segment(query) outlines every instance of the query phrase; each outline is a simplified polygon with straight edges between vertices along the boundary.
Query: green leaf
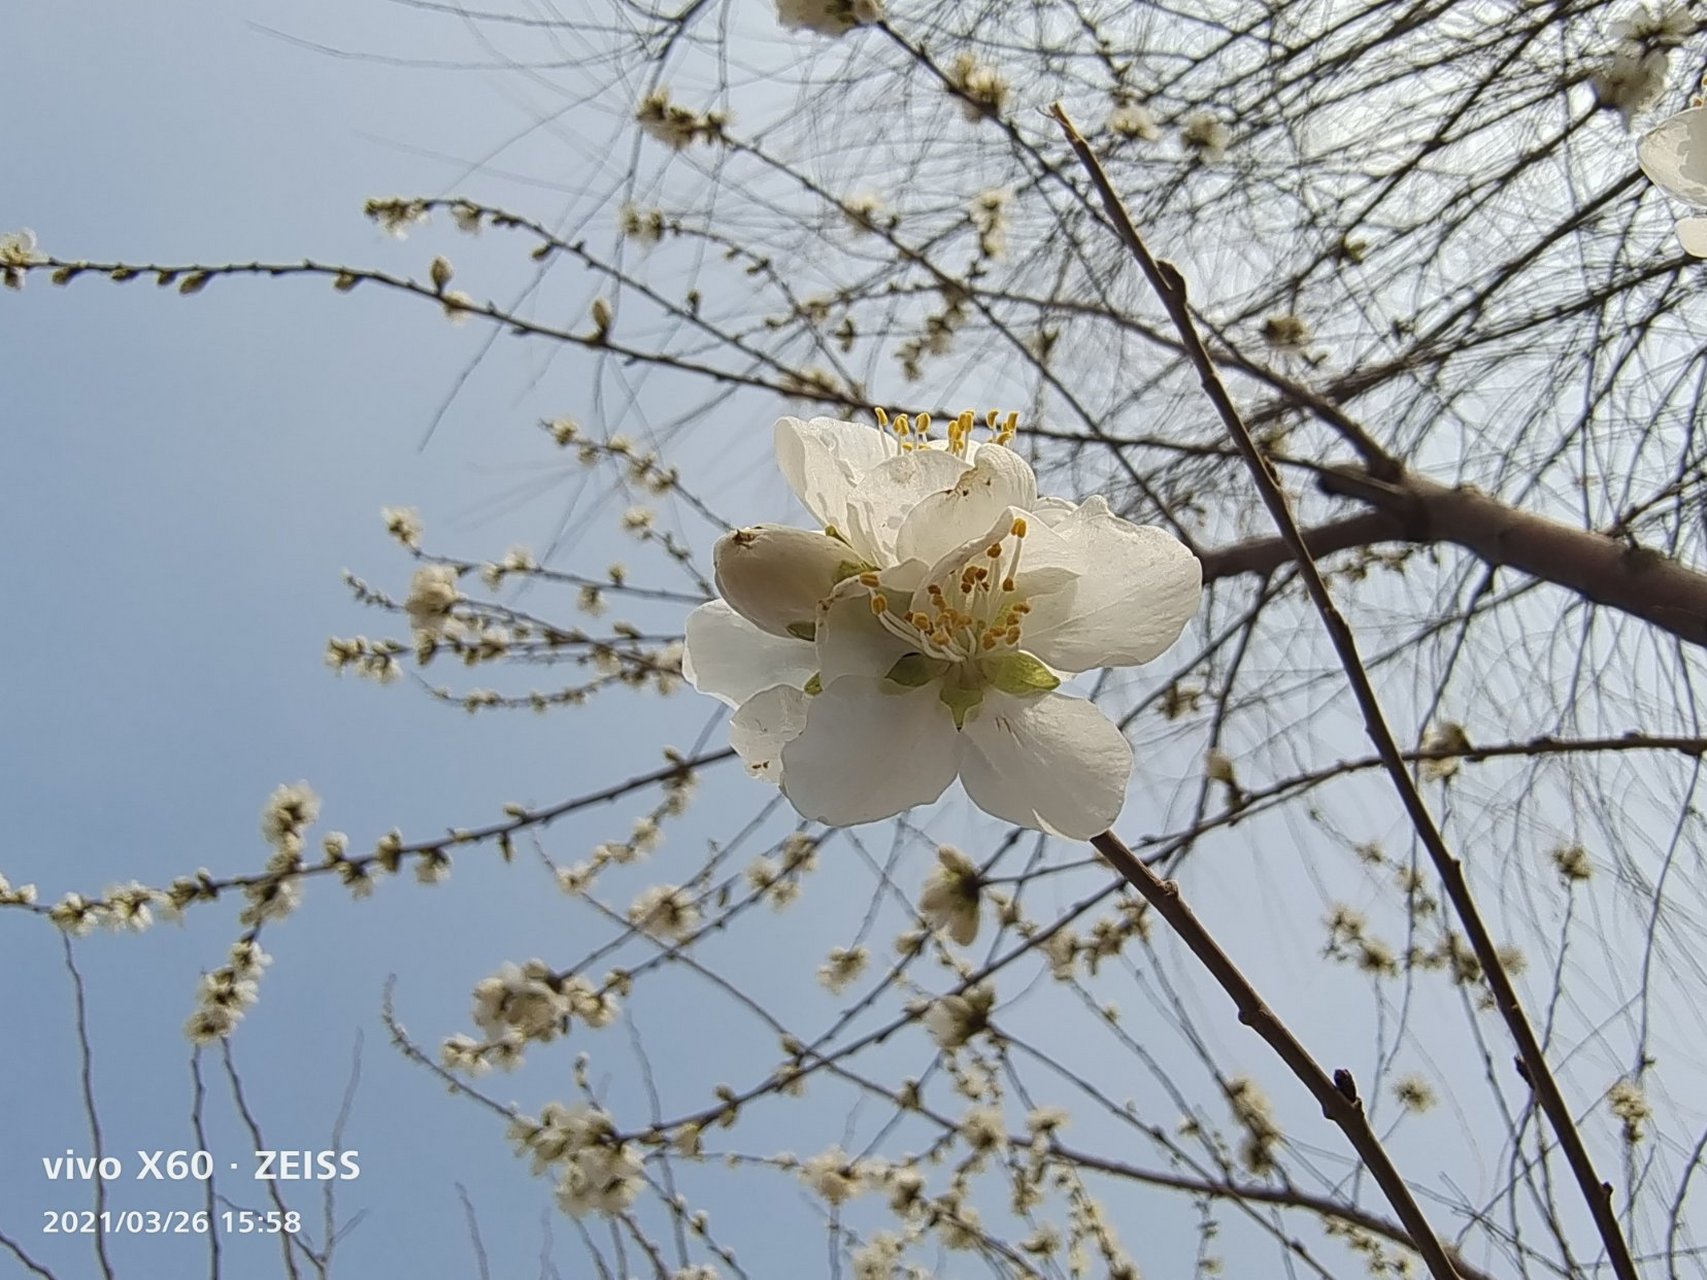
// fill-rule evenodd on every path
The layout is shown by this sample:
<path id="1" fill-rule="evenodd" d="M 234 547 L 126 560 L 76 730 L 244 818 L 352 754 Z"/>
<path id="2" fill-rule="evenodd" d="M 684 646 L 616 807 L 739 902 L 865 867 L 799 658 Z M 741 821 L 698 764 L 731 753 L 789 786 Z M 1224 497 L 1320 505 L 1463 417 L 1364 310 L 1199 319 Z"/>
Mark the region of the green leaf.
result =
<path id="1" fill-rule="evenodd" d="M 981 704 L 983 697 L 983 689 L 970 689 L 952 684 L 945 684 L 939 694 L 939 698 L 952 711 L 957 729 L 963 729 L 966 714 Z"/>
<path id="2" fill-rule="evenodd" d="M 885 676 L 886 680 L 906 688 L 920 687 L 941 676 L 950 665 L 947 660 L 927 658 L 923 653 L 913 652 L 904 656 L 896 662 Z"/>
<path id="3" fill-rule="evenodd" d="M 1023 696 L 1051 691 L 1059 687 L 1061 680 L 1042 663 L 1030 654 L 1018 651 L 1013 651 L 984 661 L 983 666 L 986 675 L 992 685 L 1002 692 L 1016 696 Z"/>
<path id="4" fill-rule="evenodd" d="M 822 685 L 820 673 L 814 673 L 808 680 L 803 688 L 803 692 L 809 696 L 816 696 L 822 692 Z"/>

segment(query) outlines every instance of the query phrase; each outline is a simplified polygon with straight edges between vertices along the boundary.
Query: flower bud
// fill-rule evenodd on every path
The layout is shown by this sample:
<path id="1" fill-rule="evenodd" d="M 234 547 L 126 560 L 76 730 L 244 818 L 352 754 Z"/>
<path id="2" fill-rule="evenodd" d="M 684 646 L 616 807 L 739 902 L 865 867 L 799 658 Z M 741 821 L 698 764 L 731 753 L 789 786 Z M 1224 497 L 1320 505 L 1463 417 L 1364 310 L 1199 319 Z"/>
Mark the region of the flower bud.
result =
<path id="1" fill-rule="evenodd" d="M 737 613 L 767 633 L 807 640 L 813 639 L 817 604 L 842 580 L 865 569 L 845 544 L 824 534 L 778 525 L 760 525 L 737 530 L 719 539 L 714 552 L 715 580 L 720 594 Z"/>

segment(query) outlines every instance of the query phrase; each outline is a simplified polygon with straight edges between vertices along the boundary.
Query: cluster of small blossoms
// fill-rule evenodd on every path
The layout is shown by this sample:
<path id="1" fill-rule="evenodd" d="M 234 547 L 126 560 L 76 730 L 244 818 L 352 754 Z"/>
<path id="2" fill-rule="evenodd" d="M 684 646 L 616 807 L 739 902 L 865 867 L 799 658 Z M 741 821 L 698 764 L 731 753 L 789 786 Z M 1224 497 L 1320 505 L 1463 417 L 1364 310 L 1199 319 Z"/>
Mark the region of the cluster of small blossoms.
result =
<path id="1" fill-rule="evenodd" d="M 1275 1154 L 1284 1136 L 1273 1116 L 1271 1103 L 1255 1082 L 1246 1077 L 1236 1077 L 1225 1082 L 1224 1089 L 1233 1117 L 1243 1132 L 1239 1153 L 1241 1161 L 1251 1173 L 1260 1175 L 1272 1172 L 1276 1167 Z"/>
<path id="2" fill-rule="evenodd" d="M 637 897 L 628 910 L 627 918 L 634 927 L 654 938 L 669 943 L 680 943 L 692 936 L 699 926 L 701 916 L 693 895 L 683 887 L 664 884 L 649 887 Z"/>
<path id="3" fill-rule="evenodd" d="M 968 208 L 968 217 L 973 227 L 979 234 L 979 253 L 986 258 L 995 259 L 1003 256 L 1006 249 L 1006 236 L 1008 224 L 1007 209 L 1013 198 L 1012 192 L 1004 188 L 995 188 L 981 193 L 974 197 Z"/>
<path id="4" fill-rule="evenodd" d="M 1183 145 L 1202 162 L 1213 164 L 1224 159 L 1231 141 L 1231 133 L 1227 126 L 1210 111 L 1200 110 L 1188 114 L 1181 122 L 1180 135 Z"/>
<path id="5" fill-rule="evenodd" d="M 947 1052 L 966 1046 L 978 1035 L 988 1030 L 996 998 L 994 987 L 988 981 L 968 988 L 962 992 L 941 997 L 930 1003 L 923 1013 L 923 1022 L 928 1033 L 939 1049 Z"/>
<path id="6" fill-rule="evenodd" d="M 622 236 L 644 246 L 652 246 L 660 242 L 666 229 L 666 221 L 662 210 L 658 208 L 641 208 L 631 204 L 624 204 L 619 212 L 619 229 Z"/>
<path id="7" fill-rule="evenodd" d="M 1106 122 L 1106 128 L 1118 138 L 1133 138 L 1152 143 L 1162 138 L 1162 130 L 1153 113 L 1146 107 L 1137 103 L 1128 101 L 1119 103 L 1110 114 Z"/>
<path id="8" fill-rule="evenodd" d="M 898 224 L 899 219 L 892 215 L 885 217 L 886 206 L 882 198 L 875 193 L 865 192 L 850 197 L 842 204 L 842 211 L 850 227 L 858 234 L 866 234 L 876 231 L 880 222 L 891 230 Z"/>
<path id="9" fill-rule="evenodd" d="M 1603 108 L 1618 111 L 1627 128 L 1634 117 L 1652 105 L 1665 89 L 1670 68 L 1670 53 L 1693 35 L 1697 24 L 1684 5 L 1665 5 L 1657 10 L 1643 5 L 1634 15 L 1612 24 L 1614 47 L 1590 80 L 1598 102 Z"/>
<path id="10" fill-rule="evenodd" d="M 896 359 L 900 363 L 904 377 L 910 381 L 921 381 L 924 375 L 923 361 L 926 356 L 945 356 L 950 352 L 955 334 L 971 317 L 970 296 L 962 285 L 946 279 L 939 286 L 943 306 L 925 317 L 922 335 L 901 344 L 896 348 Z"/>
<path id="11" fill-rule="evenodd" d="M 949 90 L 958 96 L 965 119 L 974 123 L 987 116 L 995 117 L 1000 115 L 1009 94 L 1009 84 L 994 67 L 982 62 L 969 51 L 962 51 L 955 58 L 948 71 Z"/>
<path id="12" fill-rule="evenodd" d="M 204 975 L 197 991 L 195 1010 L 185 1024 L 185 1033 L 194 1044 L 205 1044 L 228 1037 L 246 1012 L 258 1000 L 258 981 L 262 971 L 271 960 L 252 939 L 240 939 L 231 946 L 226 965 Z"/>
<path id="13" fill-rule="evenodd" d="M 1622 1136 L 1625 1143 L 1633 1146 L 1645 1137 L 1644 1125 L 1652 1117 L 1652 1110 L 1641 1087 L 1636 1081 L 1626 1078 L 1613 1083 L 1607 1094 L 1608 1107 L 1622 1123 Z"/>
<path id="14" fill-rule="evenodd" d="M 1311 342 L 1311 332 L 1307 323 L 1299 316 L 1289 313 L 1268 316 L 1262 324 L 1261 331 L 1264 342 L 1276 351 L 1287 354 L 1303 354 Z"/>
<path id="15" fill-rule="evenodd" d="M 721 137 L 728 120 L 724 113 L 714 111 L 701 114 L 673 101 L 667 88 L 660 86 L 649 93 L 636 108 L 635 119 L 644 133 L 675 150 L 683 150 L 695 141 L 714 142 Z"/>
<path id="16" fill-rule="evenodd" d="M 0 234 L 0 279 L 7 289 L 22 290 L 27 267 L 44 259 L 37 249 L 37 238 L 32 230 L 26 228 L 15 232 Z"/>
<path id="17" fill-rule="evenodd" d="M 1585 882 L 1592 877 L 1592 860 L 1582 844 L 1574 843 L 1569 845 L 1561 845 L 1553 850 L 1551 856 L 1555 869 L 1563 881 L 1568 885 Z"/>
<path id="18" fill-rule="evenodd" d="M 1362 1257 L 1367 1273 L 1375 1278 L 1389 1277 L 1393 1280 L 1410 1280 L 1418 1274 L 1417 1256 L 1409 1252 L 1399 1249 L 1362 1227 L 1334 1217 L 1323 1217 L 1321 1224 L 1326 1235 L 1343 1239 L 1351 1250 Z"/>
<path id="19" fill-rule="evenodd" d="M 340 676 L 347 670 L 354 670 L 358 676 L 384 684 L 392 683 L 401 676 L 400 655 L 407 650 L 400 642 L 388 639 L 371 640 L 362 634 L 352 637 L 329 637 L 324 659 L 327 666 Z"/>
<path id="20" fill-rule="evenodd" d="M 483 1041 L 461 1034 L 450 1037 L 440 1046 L 441 1061 L 447 1069 L 477 1075 L 494 1066 L 508 1071 L 520 1063 L 528 1043 L 548 1043 L 566 1032 L 576 1018 L 595 1031 L 611 1024 L 620 1012 L 618 998 L 628 987 L 625 979 L 613 973 L 599 987 L 577 974 L 558 975 L 538 959 L 519 965 L 507 962 L 495 976 L 484 979 L 474 987 L 472 1020 L 485 1036 Z"/>
<path id="21" fill-rule="evenodd" d="M 1436 943 L 1429 947 L 1414 945 L 1406 952 L 1406 966 L 1417 970 L 1445 972 L 1454 985 L 1470 988 L 1477 992 L 1479 1008 L 1494 1008 L 1494 999 L 1480 960 L 1467 940 L 1455 931 L 1445 928 Z M 1519 975 L 1527 965 L 1526 956 L 1515 946 L 1510 944 L 1496 948 L 1496 958 L 1503 969 L 1511 976 Z"/>
<path id="22" fill-rule="evenodd" d="M 1441 758 L 1422 761 L 1420 774 L 1425 780 L 1445 782 L 1455 776 L 1461 768 L 1461 762 L 1456 756 L 1468 753 L 1473 749 L 1463 726 L 1455 722 L 1444 722 L 1430 728 L 1423 736 L 1420 745 L 1422 751 L 1442 753 Z"/>
<path id="23" fill-rule="evenodd" d="M 839 995 L 863 974 L 869 962 L 869 951 L 863 945 L 850 948 L 832 947 L 825 962 L 817 971 L 818 980 L 832 994 Z"/>
<path id="24" fill-rule="evenodd" d="M 822 35 L 839 36 L 859 25 L 880 22 L 884 16 L 883 0 L 776 0 L 778 21 L 785 28 L 793 30 L 809 30 Z"/>
<path id="25" fill-rule="evenodd" d="M 34 883 L 13 887 L 4 876 L 0 874 L 0 905 L 11 905 L 30 906 L 36 902 L 37 893 Z"/>
<path id="26" fill-rule="evenodd" d="M 304 832 L 318 817 L 320 805 L 318 799 L 306 782 L 278 786 L 263 809 L 260 824 L 261 833 L 273 851 L 266 864 L 266 876 L 242 888 L 248 904 L 238 918 L 245 927 L 254 928 L 268 920 L 281 919 L 291 913 L 300 902 L 301 890 L 299 875 L 303 865 Z"/>
<path id="27" fill-rule="evenodd" d="M 510 1124 L 509 1135 L 520 1155 L 529 1156 L 535 1175 L 559 1169 L 556 1197 L 562 1210 L 577 1219 L 591 1213 L 607 1216 L 622 1213 L 633 1203 L 644 1184 L 644 1165 L 629 1144 L 621 1139 L 609 1114 L 581 1102 L 571 1107 L 556 1102 L 545 1104 L 538 1121 L 520 1115 Z"/>
<path id="28" fill-rule="evenodd" d="M 759 857 L 745 869 L 745 879 L 754 893 L 779 911 L 790 905 L 799 898 L 803 876 L 817 867 L 817 840 L 802 833 L 793 833 L 782 841 L 778 857 Z"/>
<path id="29" fill-rule="evenodd" d="M 398 239 L 404 239 L 412 226 L 426 222 L 428 215 L 428 202 L 419 198 L 388 197 L 384 198 L 369 198 L 364 204 L 364 214 L 378 225 L 386 233 Z"/>
<path id="30" fill-rule="evenodd" d="M 1437 1100 L 1434 1090 L 1427 1080 L 1420 1076 L 1412 1074 L 1400 1078 L 1392 1085 L 1392 1091 L 1395 1098 L 1406 1111 L 1419 1114 L 1432 1108 Z"/>
<path id="31" fill-rule="evenodd" d="M 966 946 L 975 941 L 979 928 L 983 880 L 977 865 L 957 849 L 944 845 L 937 849 L 938 865 L 927 879 L 921 893 L 919 904 L 920 915 L 934 928 L 943 930 L 958 944 Z"/>
<path id="32" fill-rule="evenodd" d="M 592 890 L 599 874 L 609 865 L 626 865 L 637 861 L 656 850 L 664 841 L 662 821 L 684 813 L 697 787 L 697 780 L 691 770 L 683 769 L 662 782 L 662 799 L 650 812 L 634 819 L 628 839 L 601 842 L 593 847 L 590 858 L 556 871 L 559 888 L 572 896 L 584 895 Z M 665 748 L 664 755 L 670 763 L 681 765 L 685 758 L 673 748 Z"/>
<path id="33" fill-rule="evenodd" d="M 1329 958 L 1354 965 L 1361 971 L 1373 977 L 1396 977 L 1400 971 L 1397 955 L 1389 944 L 1368 932 L 1368 925 L 1362 914 L 1343 904 L 1336 904 L 1327 916 L 1328 938 L 1324 953 Z"/>

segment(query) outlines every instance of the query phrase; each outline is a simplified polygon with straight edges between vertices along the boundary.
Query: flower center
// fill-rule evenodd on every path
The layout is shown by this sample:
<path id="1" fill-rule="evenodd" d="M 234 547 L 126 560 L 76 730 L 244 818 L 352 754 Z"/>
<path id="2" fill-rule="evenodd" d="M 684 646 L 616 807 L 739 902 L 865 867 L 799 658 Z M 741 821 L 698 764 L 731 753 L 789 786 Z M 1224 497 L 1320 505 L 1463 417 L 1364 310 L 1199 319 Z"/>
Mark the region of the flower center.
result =
<path id="1" fill-rule="evenodd" d="M 1031 607 L 1019 590 L 1018 573 L 1028 525 L 1023 517 L 1014 518 L 1008 534 L 969 556 L 956 575 L 927 587 L 924 609 L 900 609 L 879 588 L 880 580 L 876 573 L 861 574 L 860 581 L 872 589 L 871 610 L 884 628 L 907 644 L 911 651 L 894 664 L 887 678 L 901 687 L 916 687 L 940 680 L 940 698 L 954 714 L 957 727 L 963 727 L 966 714 L 981 703 L 987 687 L 1022 696 L 1046 692 L 1058 686 L 1060 680 L 1038 660 L 1020 649 L 1024 619 Z"/>

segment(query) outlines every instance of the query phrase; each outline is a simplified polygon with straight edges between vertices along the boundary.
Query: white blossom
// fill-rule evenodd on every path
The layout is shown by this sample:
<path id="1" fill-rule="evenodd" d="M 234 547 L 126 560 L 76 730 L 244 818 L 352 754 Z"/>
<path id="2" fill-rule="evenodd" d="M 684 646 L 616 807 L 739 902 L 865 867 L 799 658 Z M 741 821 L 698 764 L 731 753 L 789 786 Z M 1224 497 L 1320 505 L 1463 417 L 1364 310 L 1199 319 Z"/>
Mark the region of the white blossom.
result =
<path id="1" fill-rule="evenodd" d="M 1117 727 L 1092 703 L 1055 692 L 1063 674 L 1148 662 L 1170 647 L 1198 606 L 1202 568 L 1183 544 L 1162 530 L 1127 523 L 1096 496 L 1080 505 L 1038 496 L 1030 465 L 997 442 L 970 447 L 971 418 L 965 414 L 941 445 L 823 419 L 777 423 L 778 460 L 792 488 L 829 532 L 764 540 L 767 560 L 787 562 L 790 570 L 743 571 L 738 596 L 701 606 L 687 619 L 684 673 L 697 688 L 735 706 L 730 740 L 753 774 L 777 782 L 803 816 L 837 826 L 876 821 L 936 800 L 958 776 L 978 807 L 1007 821 L 1072 838 L 1090 838 L 1118 817 L 1132 765 L 1131 748 Z M 816 605 L 812 640 L 796 617 L 825 580 L 851 568 Z M 736 534 L 719 543 L 719 570 L 752 553 Z M 834 542 L 843 544 L 857 561 L 828 570 Z M 780 584 L 768 593 L 754 585 L 764 578 Z"/>
<path id="2" fill-rule="evenodd" d="M 1699 214 L 1707 211 L 1707 105 L 1692 108 L 1667 119 L 1646 134 L 1638 145 L 1638 160 L 1643 172 L 1665 192 L 1691 206 Z M 1679 220 L 1675 226 L 1683 250 L 1695 257 L 1707 257 L 1707 216 L 1691 216 Z"/>
<path id="3" fill-rule="evenodd" d="M 970 946 L 978 933 L 982 882 L 977 865 L 958 850 L 946 845 L 937 849 L 938 865 L 926 882 L 920 898 L 920 913 L 935 927 L 946 931 L 957 944 Z"/>
<path id="4" fill-rule="evenodd" d="M 778 21 L 784 28 L 809 31 L 830 36 L 840 36 L 858 25 L 880 21 L 884 15 L 883 0 L 776 0 Z"/>

